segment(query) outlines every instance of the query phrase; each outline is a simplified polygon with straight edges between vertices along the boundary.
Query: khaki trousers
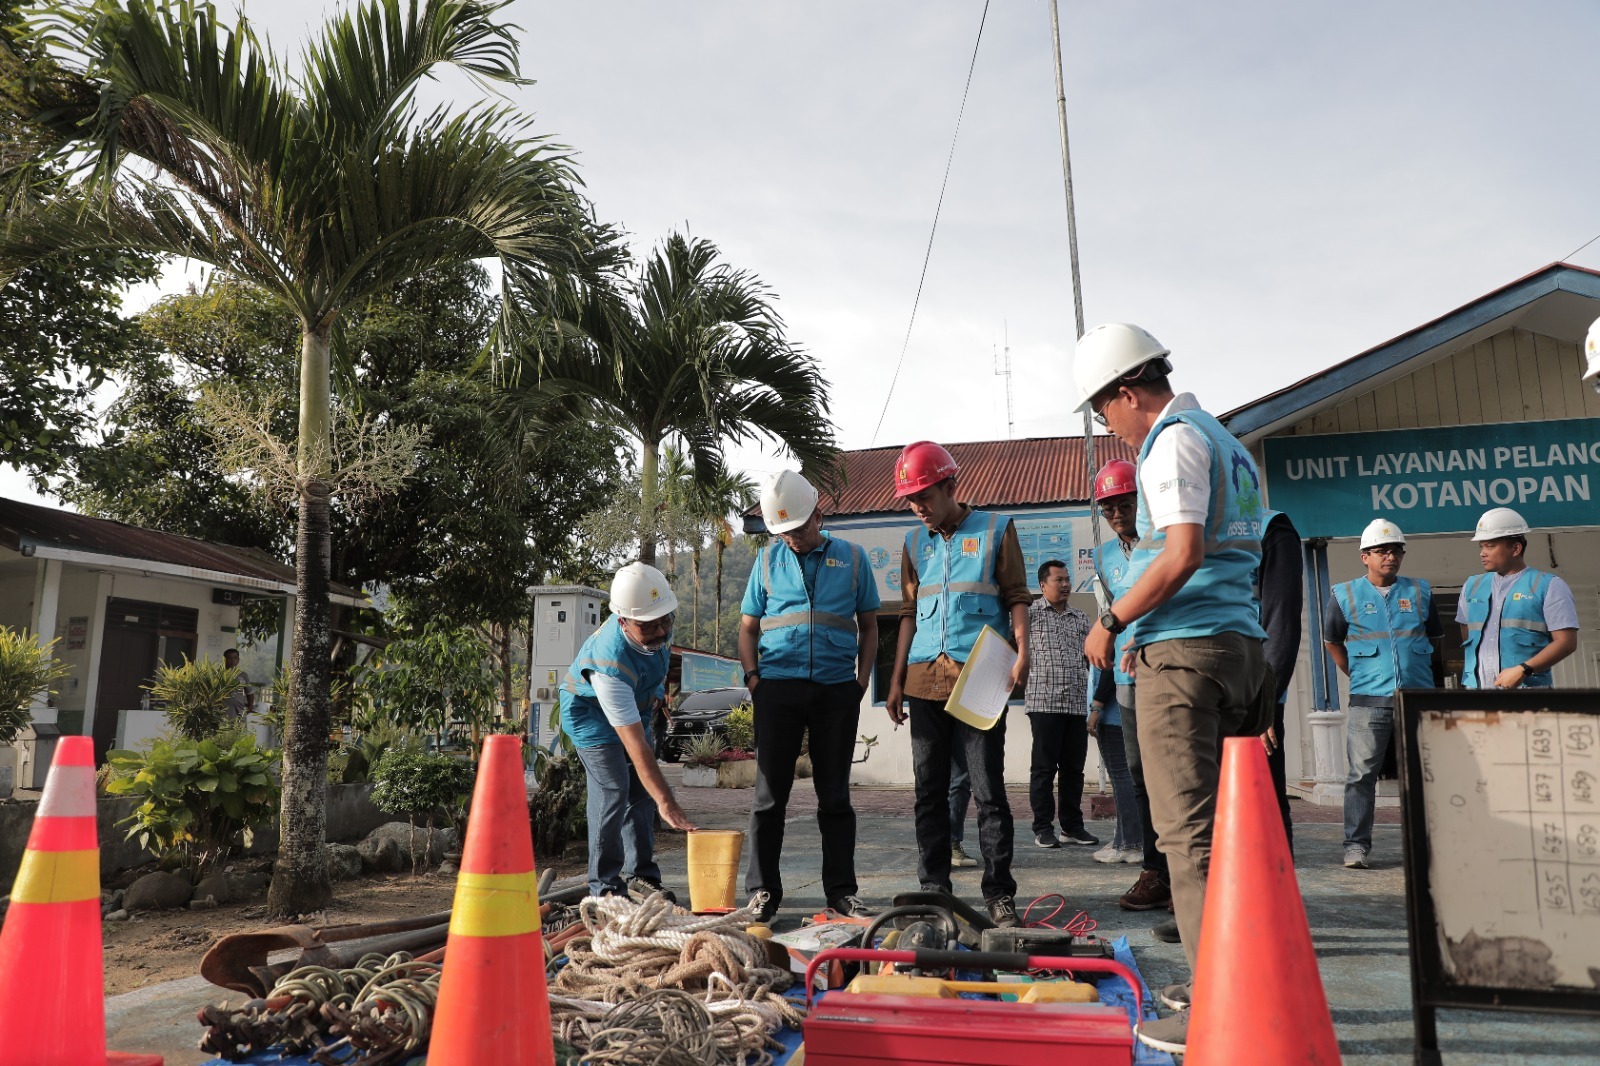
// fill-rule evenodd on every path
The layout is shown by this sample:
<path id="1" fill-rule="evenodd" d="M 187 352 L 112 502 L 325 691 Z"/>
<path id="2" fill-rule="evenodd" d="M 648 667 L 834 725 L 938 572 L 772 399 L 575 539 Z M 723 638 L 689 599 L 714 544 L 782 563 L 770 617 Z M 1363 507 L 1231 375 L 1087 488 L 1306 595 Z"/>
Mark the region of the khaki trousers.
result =
<path id="1" fill-rule="evenodd" d="M 1232 632 L 1207 637 L 1171 639 L 1140 647 L 1136 671 L 1138 699 L 1136 726 L 1144 777 L 1161 852 L 1167 856 L 1176 918 L 1191 971 L 1196 965 L 1219 782 L 1222 740 L 1238 733 L 1261 684 L 1264 659 L 1263 642 Z"/>

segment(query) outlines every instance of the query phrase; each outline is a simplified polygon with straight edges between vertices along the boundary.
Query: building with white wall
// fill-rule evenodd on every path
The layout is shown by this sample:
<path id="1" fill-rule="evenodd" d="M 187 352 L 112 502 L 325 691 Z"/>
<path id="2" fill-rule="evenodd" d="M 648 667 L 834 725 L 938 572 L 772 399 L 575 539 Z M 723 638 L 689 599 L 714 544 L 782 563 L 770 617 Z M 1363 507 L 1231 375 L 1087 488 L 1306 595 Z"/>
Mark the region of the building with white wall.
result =
<path id="1" fill-rule="evenodd" d="M 34 707 L 34 722 L 56 726 L 65 735 L 92 735 L 98 758 L 117 743 L 159 662 L 179 663 L 183 657 L 220 659 L 224 650 L 236 645 L 240 607 L 248 597 L 279 600 L 284 635 L 276 654 L 280 665 L 287 660 L 295 587 L 294 569 L 261 552 L 207 542 L 10 500 L 0 500 L 0 624 L 59 640 L 54 654 L 72 669 L 51 704 Z M 335 583 L 332 598 L 338 605 L 365 606 L 367 601 L 358 591 Z M 42 777 L 43 765 L 31 767 L 27 778 Z"/>

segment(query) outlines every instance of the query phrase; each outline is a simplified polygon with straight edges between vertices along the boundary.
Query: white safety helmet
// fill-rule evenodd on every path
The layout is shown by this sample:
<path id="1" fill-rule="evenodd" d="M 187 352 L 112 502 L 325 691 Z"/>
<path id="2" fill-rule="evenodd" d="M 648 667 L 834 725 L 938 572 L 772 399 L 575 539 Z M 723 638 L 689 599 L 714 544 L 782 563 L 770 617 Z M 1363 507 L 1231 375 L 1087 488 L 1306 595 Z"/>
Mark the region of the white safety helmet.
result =
<path id="1" fill-rule="evenodd" d="M 618 570 L 611 587 L 610 609 L 618 617 L 638 621 L 649 621 L 668 615 L 678 608 L 678 600 L 662 572 L 650 565 L 635 560 Z"/>
<path id="2" fill-rule="evenodd" d="M 800 473 L 790 470 L 783 470 L 767 479 L 760 492 L 760 503 L 763 520 L 769 533 L 780 534 L 798 528 L 809 520 L 816 508 L 818 497 L 817 491 Z"/>
<path id="3" fill-rule="evenodd" d="M 1472 541 L 1485 541 L 1527 534 L 1530 529 L 1524 518 L 1515 510 L 1504 507 L 1496 507 L 1485 512 L 1478 521 Z"/>
<path id="4" fill-rule="evenodd" d="M 1360 549 L 1364 551 L 1374 547 L 1389 544 L 1398 544 L 1403 546 L 1406 542 L 1403 534 L 1399 527 L 1384 519 L 1375 519 L 1364 528 L 1360 541 Z"/>
<path id="5" fill-rule="evenodd" d="M 1587 364 L 1583 376 L 1583 380 L 1590 382 L 1596 391 L 1600 393 L 1600 319 L 1596 319 L 1590 326 L 1586 336 L 1585 345 L 1585 353 Z"/>
<path id="6" fill-rule="evenodd" d="M 1169 350 L 1148 332 L 1139 326 L 1123 323 L 1108 323 L 1091 328 L 1077 342 L 1074 357 L 1074 373 L 1080 401 L 1076 410 L 1083 411 L 1089 408 L 1093 397 L 1103 389 L 1155 359 L 1161 359 L 1165 365 L 1164 372 L 1170 372 Z"/>

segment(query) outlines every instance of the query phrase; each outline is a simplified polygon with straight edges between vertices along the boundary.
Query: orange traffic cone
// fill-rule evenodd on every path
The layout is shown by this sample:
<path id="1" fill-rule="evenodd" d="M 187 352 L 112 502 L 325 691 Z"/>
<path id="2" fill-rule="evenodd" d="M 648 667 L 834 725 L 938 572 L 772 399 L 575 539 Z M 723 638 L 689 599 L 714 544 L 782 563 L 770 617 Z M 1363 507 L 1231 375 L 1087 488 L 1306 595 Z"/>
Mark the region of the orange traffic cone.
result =
<path id="1" fill-rule="evenodd" d="M 554 1066 L 554 1054 L 530 824 L 524 780 L 520 737 L 497 735 L 485 738 L 458 879 L 428 1057 L 431 1066 Z"/>
<path id="2" fill-rule="evenodd" d="M 105 1046 L 104 978 L 93 747 L 89 737 L 66 737 L 59 744 L 13 888 L 0 939 L 0 1052 L 6 1066 L 162 1066 L 161 1057 L 109 1053 Z"/>
<path id="3" fill-rule="evenodd" d="M 1186 1066 L 1295 1063 L 1299 1066 L 1332 1066 L 1341 1060 L 1265 754 L 1259 739 L 1250 737 L 1225 740 L 1212 852 L 1187 1039 Z"/>

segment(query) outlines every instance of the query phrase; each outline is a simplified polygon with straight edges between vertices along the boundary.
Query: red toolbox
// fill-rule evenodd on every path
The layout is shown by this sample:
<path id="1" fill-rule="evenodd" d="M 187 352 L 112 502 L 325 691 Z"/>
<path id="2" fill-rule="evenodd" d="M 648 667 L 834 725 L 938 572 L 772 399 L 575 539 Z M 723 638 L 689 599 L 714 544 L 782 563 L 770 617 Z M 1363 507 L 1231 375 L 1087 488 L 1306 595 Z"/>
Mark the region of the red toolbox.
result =
<path id="1" fill-rule="evenodd" d="M 887 1063 L 908 1066 L 1128 1066 L 1134 1061 L 1134 1035 L 1129 1015 L 1122 1009 L 1082 1004 L 1040 1004 L 835 992 L 809 1010 L 803 1029 L 806 1066 L 863 1066 Z M 927 970 L 941 968 L 1025 970 L 1032 969 L 1067 969 L 1111 973 L 1126 980 L 1143 1003 L 1143 990 L 1136 976 L 1115 960 L 1024 955 L 1009 953 L 837 949 L 821 952 L 812 962 L 813 967 L 829 960 L 910 963 Z"/>

